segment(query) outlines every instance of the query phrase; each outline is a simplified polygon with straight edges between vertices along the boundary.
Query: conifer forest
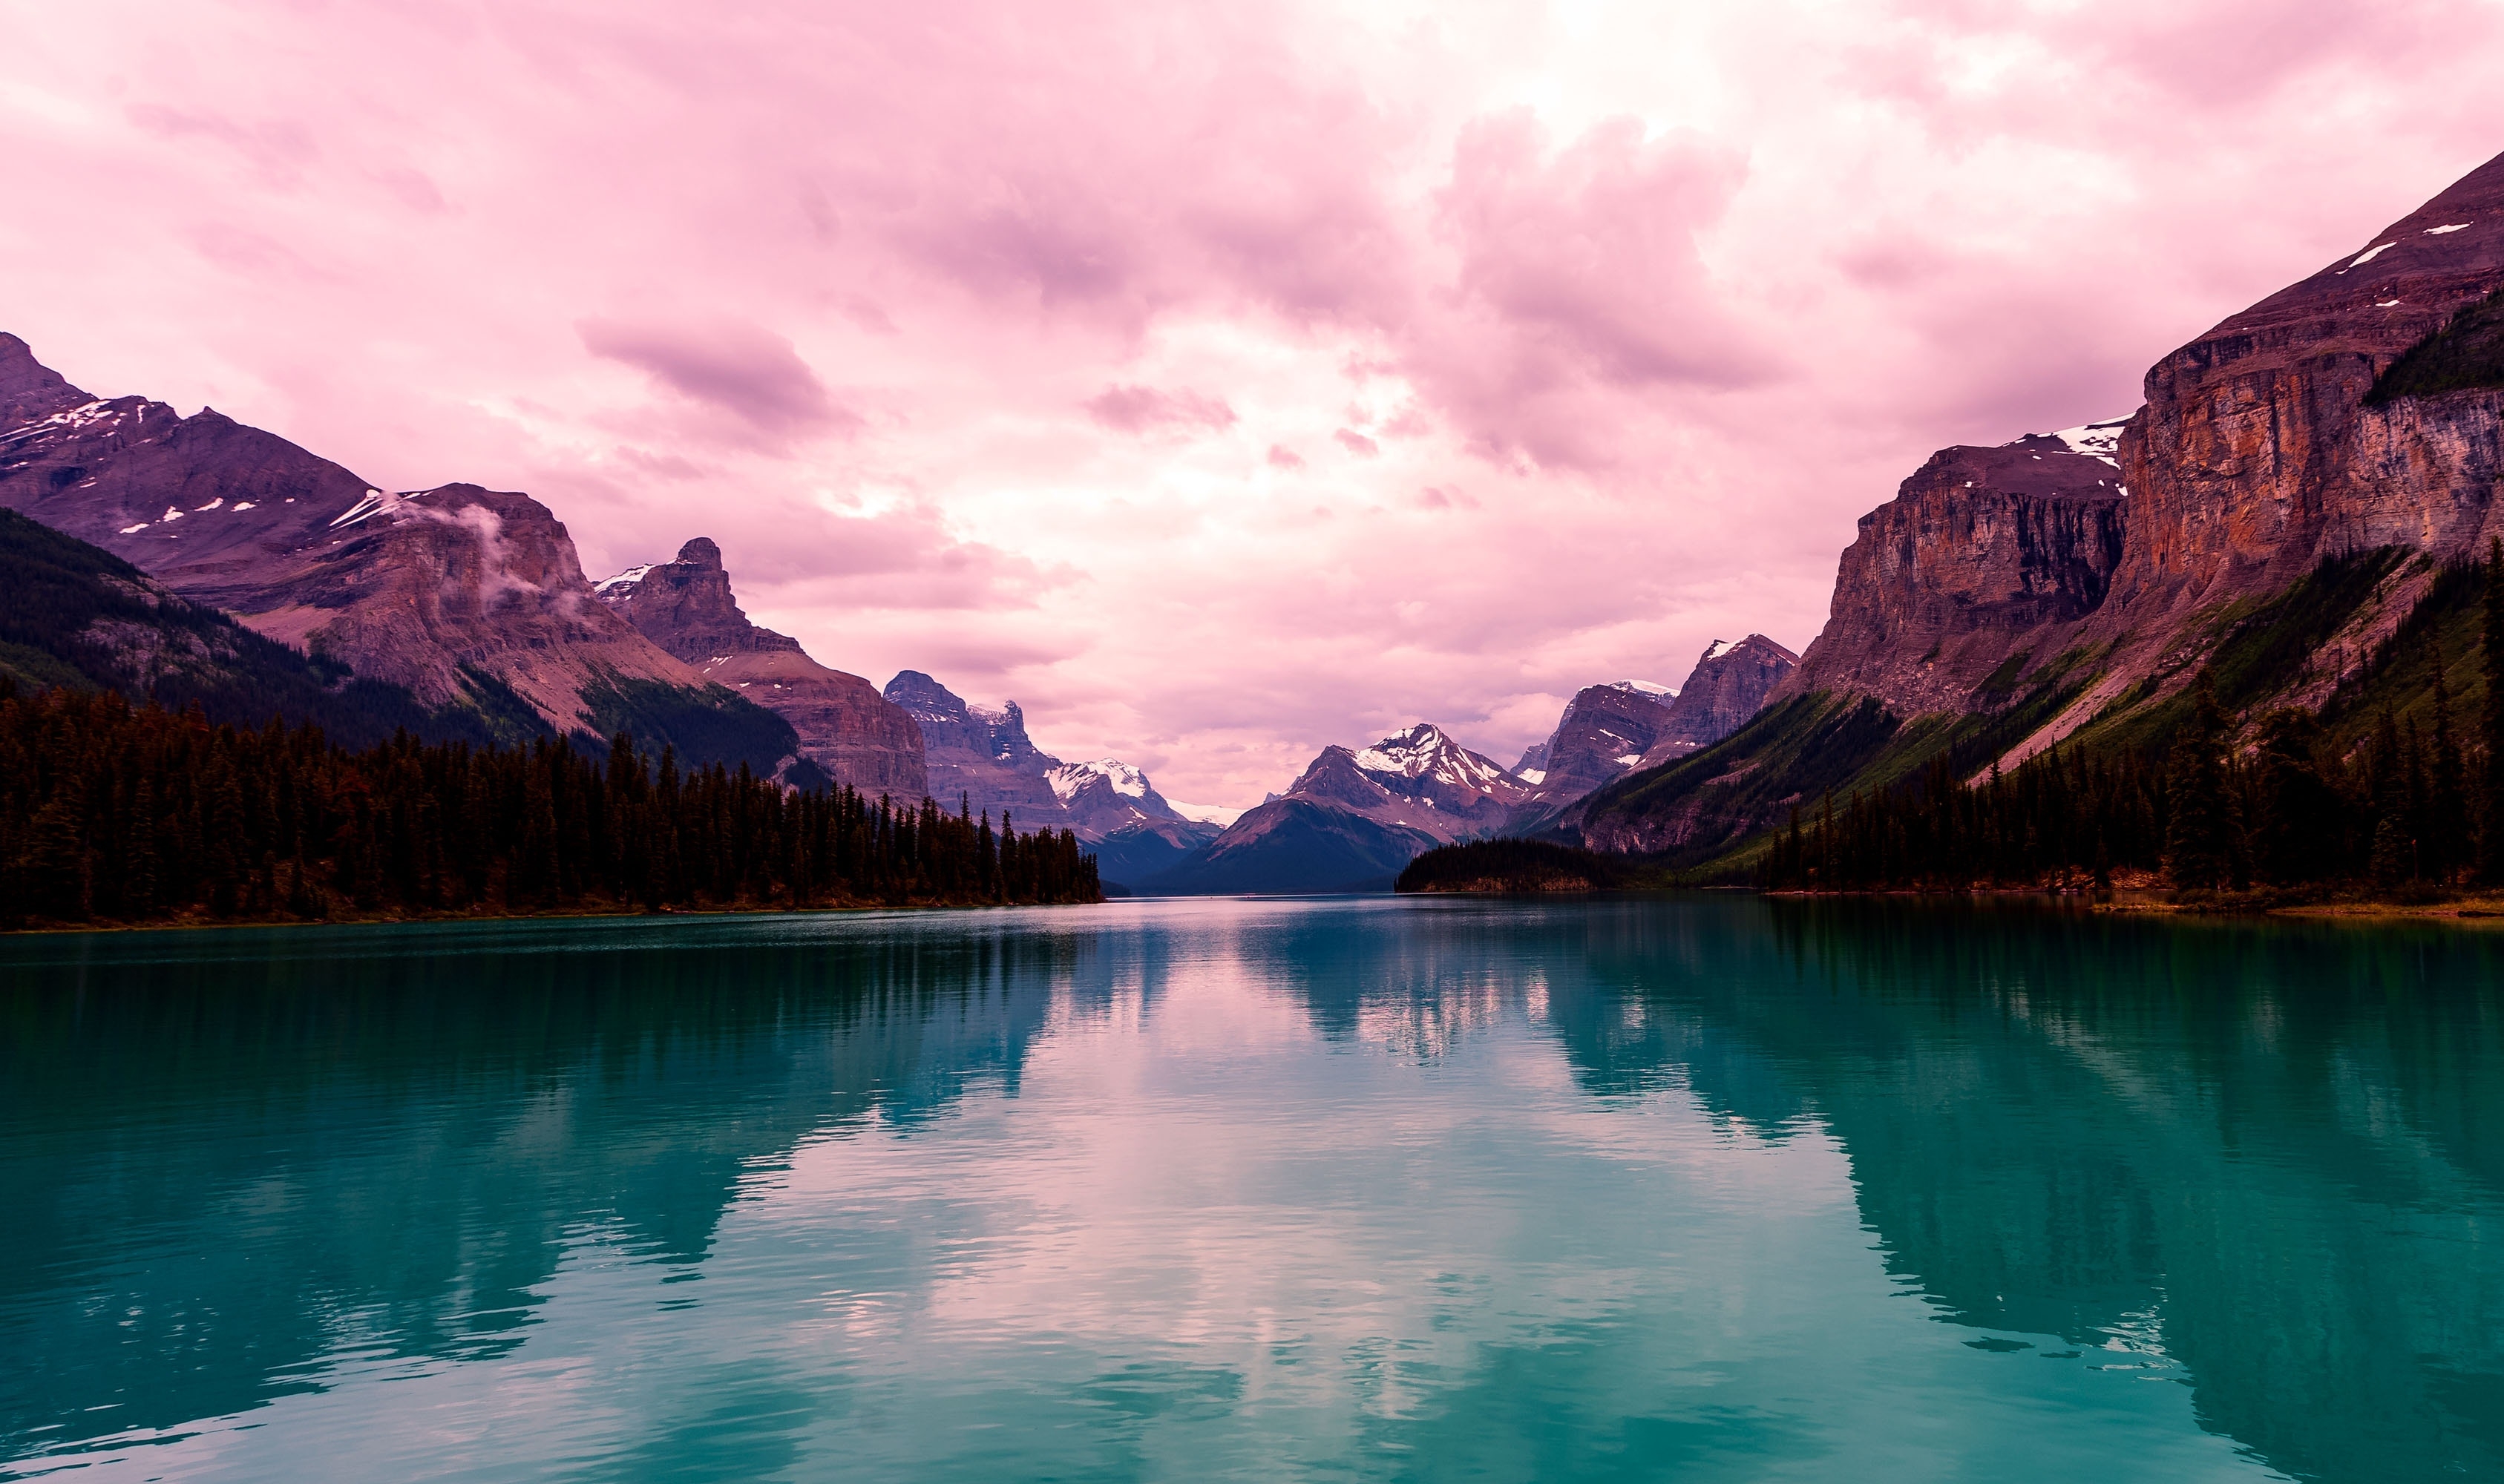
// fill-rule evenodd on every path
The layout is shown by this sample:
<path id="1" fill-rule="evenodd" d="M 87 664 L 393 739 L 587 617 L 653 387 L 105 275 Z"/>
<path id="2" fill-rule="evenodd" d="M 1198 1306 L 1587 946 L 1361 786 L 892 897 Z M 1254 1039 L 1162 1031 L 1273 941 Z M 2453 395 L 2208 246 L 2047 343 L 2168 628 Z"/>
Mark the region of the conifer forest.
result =
<path id="1" fill-rule="evenodd" d="M 1765 855 L 1759 882 L 1773 889 L 1834 890 L 2111 883 L 2118 873 L 2162 879 L 2184 894 L 2347 887 L 2396 900 L 2504 883 L 2504 549 L 2458 575 L 2483 582 L 2479 666 L 2484 695 L 2473 716 L 2458 713 L 2438 664 L 2429 725 L 2380 710 L 2355 745 L 2336 747 L 2314 712 L 2289 707 L 2240 719 L 2225 711 L 2207 673 L 2195 678 L 2188 715 L 2160 749 L 2054 747 L 2011 771 L 1977 781 L 1958 777 L 1942 759 L 1911 784 L 1796 808 Z"/>
<path id="2" fill-rule="evenodd" d="M 412 915 L 1094 902 L 1101 898 L 1096 864 L 1069 831 L 1018 833 L 1012 820 L 864 797 L 850 787 L 797 791 L 741 768 L 681 769 L 671 750 L 653 758 L 621 734 L 601 757 L 558 738 L 506 746 L 420 742 L 404 734 L 361 751 L 342 749 L 312 726 L 237 729 L 104 692 L 58 687 L 27 696 L 0 677 L 0 926 Z"/>

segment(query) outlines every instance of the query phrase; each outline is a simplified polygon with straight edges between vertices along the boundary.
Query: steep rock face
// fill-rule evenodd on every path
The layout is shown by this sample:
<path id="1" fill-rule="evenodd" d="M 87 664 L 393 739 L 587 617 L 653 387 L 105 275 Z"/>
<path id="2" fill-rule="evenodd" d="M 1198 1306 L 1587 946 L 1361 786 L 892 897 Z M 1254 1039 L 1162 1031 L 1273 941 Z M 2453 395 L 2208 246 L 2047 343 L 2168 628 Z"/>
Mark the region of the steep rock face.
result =
<path id="1" fill-rule="evenodd" d="M 358 748 L 376 744 L 402 728 L 430 740 L 482 742 L 504 740 L 473 713 L 430 711 L 404 690 L 370 679 L 354 678 L 242 626 L 216 609 L 191 603 L 108 552 L 8 510 L 0 510 L 0 669 L 22 687 L 109 688 L 130 697 L 150 696 L 176 711 L 197 703 L 210 721 L 257 729 L 274 713 L 320 726 L 332 742 Z"/>
<path id="2" fill-rule="evenodd" d="M 676 741 L 689 758 L 747 761 L 772 771 L 789 728 L 708 684 L 593 599 L 565 526 L 529 496 L 462 484 L 390 494 L 283 439 L 206 409 L 188 419 L 146 397 L 91 398 L 37 363 L 20 340 L 0 336 L 0 405 L 29 417 L 0 432 L 0 503 L 130 562 L 187 599 L 229 611 L 258 632 L 351 667 L 358 675 L 404 688 L 427 707 L 468 707 L 491 721 L 520 707 L 560 731 L 599 733 L 627 725 L 653 741 Z"/>
<path id="3" fill-rule="evenodd" d="M 1059 828 L 1070 822 L 1048 775 L 1061 761 L 1041 752 L 1026 735 L 1022 707 L 1012 700 L 999 711 L 972 707 L 927 673 L 905 670 L 889 680 L 883 695 L 910 715 L 922 735 L 930 795 L 953 808 L 963 798 L 977 813 L 988 811 L 995 822 L 1006 811 L 1021 829 Z"/>
<path id="4" fill-rule="evenodd" d="M 1798 656 L 1761 634 L 1751 634 L 1738 641 L 1717 640 L 1707 647 L 1669 706 L 1659 738 L 1644 757 L 1644 767 L 1722 741 L 1747 723 L 1762 707 L 1771 694 L 1801 663 Z"/>
<path id="5" fill-rule="evenodd" d="M 2000 759 L 2008 767 L 2094 721 L 2147 680 L 2162 698 L 2187 683 L 2221 634 L 2211 619 L 2235 604 L 2284 591 L 2326 558 L 2393 545 L 2451 560 L 2480 551 L 2504 524 L 2504 374 L 2442 395 L 2373 397 L 2380 377 L 2410 352 L 2504 289 L 2504 155 L 2498 155 L 2339 260 L 2229 319 L 2159 362 L 2145 377 L 2146 403 L 2119 439 L 2118 458 L 2131 493 L 2126 541 L 2104 605 L 2079 627 L 2078 641 L 2107 656 L 2095 683 Z M 2302 681 L 2272 704 L 2320 705 L 2403 620 L 2433 579 L 2432 569 L 2402 568 L 2324 644 Z"/>
<path id="6" fill-rule="evenodd" d="M 716 542 L 700 535 L 683 544 L 675 561 L 638 567 L 600 582 L 594 590 L 602 603 L 676 660 L 783 718 L 793 728 L 802 754 L 831 777 L 869 794 L 918 801 L 929 790 L 922 735 L 910 714 L 881 695 L 867 679 L 817 664 L 795 639 L 753 624 L 738 605 Z"/>
<path id="7" fill-rule="evenodd" d="M 1678 693 L 1661 684 L 1628 679 L 1584 687 L 1569 702 L 1549 739 L 1531 749 L 1540 759 L 1530 773 L 1514 770 L 1536 788 L 1535 798 L 1542 801 L 1577 799 L 1640 761 L 1661 739 Z"/>
<path id="8" fill-rule="evenodd" d="M 2215 602 L 2286 586 L 2327 555 L 2397 543 L 2447 556 L 2467 551 L 2498 532 L 2499 425 L 2504 390 L 2487 388 L 2369 407 L 2364 400 L 2381 372 L 2466 307 L 2504 287 L 2504 155 L 2498 155 L 2348 256 L 2217 326 L 2158 362 L 2145 377 L 2146 406 L 2123 437 L 2119 456 L 2134 497 L 2130 537 L 2099 632 L 2115 634 Z"/>
<path id="9" fill-rule="evenodd" d="M 1631 680 L 1584 688 L 1569 706 L 1557 731 L 1544 746 L 1552 763 L 1528 803 L 1516 809 L 1506 834 L 1575 836 L 1580 828 L 1580 803 L 1612 783 L 1719 742 L 1755 717 L 1772 691 L 1797 668 L 1797 656 L 1764 636 L 1753 633 L 1740 640 L 1716 640 L 1705 648 L 1680 690 Z"/>
<path id="10" fill-rule="evenodd" d="M 1841 558 L 1827 625 L 1778 691 L 1783 698 L 1821 690 L 1875 696 L 1905 716 L 1972 710 L 1990 703 L 1977 692 L 1994 680 L 2003 694 L 2016 676 L 2000 673 L 2014 655 L 2048 661 L 2103 604 L 2123 553 L 2129 511 L 2118 468 L 2104 458 L 2075 451 L 2070 440 L 2095 448 L 2092 432 L 2031 436 L 1998 448 L 1951 447 L 1936 454 L 1901 485 L 1896 499 L 1861 519 L 1859 535 Z"/>
<path id="11" fill-rule="evenodd" d="M 1535 793 L 1531 784 L 1428 724 L 1421 724 L 1360 750 L 1335 744 L 1323 750 L 1283 795 L 1246 812 L 1202 850 L 1145 887 L 1174 894 L 1385 890 L 1405 862 L 1436 845 L 1495 835 Z"/>

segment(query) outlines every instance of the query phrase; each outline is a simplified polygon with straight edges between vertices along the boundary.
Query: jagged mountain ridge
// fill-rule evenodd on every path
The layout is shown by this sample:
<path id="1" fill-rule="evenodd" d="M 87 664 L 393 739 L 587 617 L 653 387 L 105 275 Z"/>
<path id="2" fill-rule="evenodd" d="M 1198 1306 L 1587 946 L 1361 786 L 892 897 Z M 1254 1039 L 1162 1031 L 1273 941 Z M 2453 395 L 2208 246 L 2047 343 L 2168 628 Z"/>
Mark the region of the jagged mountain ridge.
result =
<path id="1" fill-rule="evenodd" d="M 868 794 L 917 802 L 929 791 L 922 733 L 910 714 L 887 699 L 865 678 L 821 665 L 807 654 L 798 640 L 753 624 L 738 605 L 717 543 L 700 535 L 685 542 L 673 562 L 639 566 L 594 585 L 598 599 L 659 647 L 714 684 L 725 686 L 780 716 L 792 727 L 802 754 L 829 777 Z"/>
<path id="2" fill-rule="evenodd" d="M 1569 705 L 1556 732 L 1541 746 L 1552 764 L 1535 782 L 1536 791 L 1508 823 L 1507 833 L 1527 836 L 1570 835 L 1578 804 L 1618 779 L 1714 744 L 1741 727 L 1762 707 L 1768 695 L 1795 670 L 1799 660 L 1790 650 L 1759 633 L 1738 640 L 1715 640 L 1703 650 L 1683 686 L 1675 691 L 1647 682 L 1623 681 L 1586 687 Z"/>
<path id="3" fill-rule="evenodd" d="M 529 496 L 456 483 L 417 492 L 387 492 L 288 441 L 206 409 L 189 418 L 146 397 L 94 398 L 40 364 L 21 339 L 0 335 L 0 407 L 22 419 L 0 431 L 0 504 L 126 560 L 188 600 L 226 610 L 258 632 L 409 692 L 429 710 L 465 707 L 490 718 L 515 695 L 551 727 L 598 739 L 619 729 L 677 745 L 691 761 L 743 761 L 770 773 L 796 757 L 791 729 L 661 651 L 593 598 L 565 527 Z"/>
<path id="4" fill-rule="evenodd" d="M 914 719 L 922 739 L 931 794 L 944 804 L 1013 820 L 1020 829 L 1066 828 L 1095 849 L 1103 880 L 1128 886 L 1166 870 L 1216 838 L 1218 827 L 1181 815 L 1155 788 L 1146 772 L 1113 757 L 1069 764 L 1041 750 L 1026 734 L 1024 708 L 1013 700 L 996 709 L 971 705 L 926 673 L 905 670 L 891 679 L 883 694 Z"/>
<path id="5" fill-rule="evenodd" d="M 1327 746 L 1284 793 L 1247 811 L 1205 846 L 1165 873 L 1142 883 L 1143 889 L 1176 895 L 1385 890 L 1405 863 L 1435 846 L 1497 835 L 1535 792 L 1535 786 L 1489 759 L 1463 746 L 1435 725 L 1421 723 L 1365 748 Z"/>
<path id="6" fill-rule="evenodd" d="M 23 688 L 113 689 L 137 703 L 153 700 L 174 711 L 197 704 L 210 722 L 259 729 L 273 715 L 320 727 L 330 741 L 351 748 L 372 745 L 402 730 L 431 738 L 491 744 L 547 735 L 545 725 L 516 698 L 506 695 L 493 716 L 469 707 L 431 711 L 402 688 L 355 676 L 239 625 L 219 610 L 190 602 L 113 554 L 9 510 L 0 512 L 0 672 Z"/>
<path id="7" fill-rule="evenodd" d="M 1579 821 L 1585 845 L 1701 860 L 1733 846 L 1826 790 L 1885 786 L 1942 755 L 1963 771 L 2011 767 L 2057 742 L 2146 747 L 2162 742 L 2195 673 L 2228 663 L 2234 703 L 2249 714 L 2285 705 L 2316 708 L 2370 679 L 2368 665 L 2452 563 L 2475 557 L 2504 525 L 2504 363 L 2460 363 L 2434 389 L 2381 388 L 2395 364 L 2504 293 L 2504 155 L 2498 155 L 2344 259 L 2226 320 L 2155 364 L 2145 380 L 2146 404 L 2128 420 L 1987 449 L 1944 449 L 1870 517 L 1841 560 L 1829 624 L 1756 723 L 1698 756 L 1619 780 L 1589 798 Z"/>

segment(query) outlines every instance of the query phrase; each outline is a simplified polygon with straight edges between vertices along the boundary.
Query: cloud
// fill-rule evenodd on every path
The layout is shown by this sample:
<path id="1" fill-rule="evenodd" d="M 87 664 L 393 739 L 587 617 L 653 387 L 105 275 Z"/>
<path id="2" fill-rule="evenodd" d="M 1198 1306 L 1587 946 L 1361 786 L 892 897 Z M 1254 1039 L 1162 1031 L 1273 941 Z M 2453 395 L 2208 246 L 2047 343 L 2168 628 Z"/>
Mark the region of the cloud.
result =
<path id="1" fill-rule="evenodd" d="M 636 367 L 679 397 L 731 414 L 757 431 L 777 437 L 857 429 L 863 420 L 838 404 L 787 339 L 742 321 L 722 318 L 688 325 L 585 318 L 574 325 L 583 347 L 593 355 Z"/>
<path id="2" fill-rule="evenodd" d="M 1123 432 L 1137 433 L 1170 430 L 1195 430 L 1225 431 L 1238 422 L 1235 412 L 1225 401 L 1186 390 L 1168 393 L 1142 386 L 1116 385 L 1085 402 L 1084 407 L 1098 425 Z"/>
<path id="3" fill-rule="evenodd" d="M 33 11 L 12 30 L 11 190 L 79 231 L 0 233 L 0 322 L 81 386 L 220 407 L 399 490 L 465 480 L 536 494 L 605 571 L 714 535 L 748 609 L 855 673 L 918 668 L 1026 705 L 1038 741 L 1066 756 L 1132 756 L 1174 795 L 1241 805 L 1285 782 L 1323 742 L 1363 741 L 1422 715 L 1508 761 L 1581 685 L 1628 673 L 1675 681 L 1709 638 L 1760 630 L 1796 648 L 1815 636 L 1854 524 L 1931 451 L 2127 411 L 2146 366 L 2209 325 L 2316 268 L 2504 147 L 2492 101 L 2504 15 L 2490 0 L 2115 0 L 2091 7 L 1920 0 L 1409 8 L 1292 0 L 1192 7 L 1057 0 L 1047 23 L 1004 0 L 869 7 L 755 0 L 731 24 L 657 0 L 415 7 L 91 2 Z"/>

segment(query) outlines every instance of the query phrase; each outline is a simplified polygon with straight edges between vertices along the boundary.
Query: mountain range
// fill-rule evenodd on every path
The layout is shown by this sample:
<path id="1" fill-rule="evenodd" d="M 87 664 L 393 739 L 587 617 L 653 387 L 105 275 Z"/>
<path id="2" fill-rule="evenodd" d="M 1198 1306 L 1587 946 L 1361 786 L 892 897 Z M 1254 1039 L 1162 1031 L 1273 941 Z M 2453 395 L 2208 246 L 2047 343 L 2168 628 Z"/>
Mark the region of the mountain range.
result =
<path id="1" fill-rule="evenodd" d="M 2388 662 L 2402 634 L 2465 631 L 2457 571 L 2504 533 L 2504 157 L 2499 155 L 2343 257 L 2160 358 L 2130 416 L 1935 453 L 1864 518 L 1840 559 L 1826 625 L 1799 656 L 1758 633 L 1707 647 L 1680 687 L 1630 678 L 1586 686 L 1510 770 L 1425 722 L 1365 745 L 1326 746 L 1285 790 L 1224 827 L 1184 817 L 1138 769 L 1112 758 L 1067 764 L 1033 743 L 1021 707 L 976 707 L 920 670 L 876 687 L 748 619 L 712 539 L 593 584 L 563 523 L 530 496 L 461 483 L 391 493 L 272 433 L 140 397 L 97 398 L 42 365 L 22 341 L 0 334 L 0 559 L 15 575 L 0 668 L 23 682 L 145 688 L 243 720 L 265 706 L 360 737 L 392 728 L 490 742 L 567 735 L 597 748 L 616 733 L 797 784 L 829 780 L 1078 834 L 1109 881 L 1166 893 L 1376 889 L 1434 846 L 1510 836 L 1566 842 L 1723 876 L 1743 873 L 1769 827 L 1831 795 L 1887 788 L 1927 770 L 1978 778 L 2060 745 L 2154 750 L 2171 735 L 2201 673 L 2237 716 L 2301 707 L 2349 742 L 2373 712 L 2426 718 L 2438 678 L 2465 707 L 2483 683 L 2454 643 L 2432 668 Z"/>
<path id="2" fill-rule="evenodd" d="M 2155 752 L 2188 712 L 2199 674 L 2243 726 L 2279 707 L 2314 712 L 2335 747 L 2351 747 L 2379 714 L 2430 725 L 2438 679 L 2463 708 L 2483 695 L 2456 572 L 2504 535 L 2504 156 L 2497 156 L 2333 262 L 2169 352 L 2145 375 L 2144 404 L 2129 416 L 1995 446 L 1942 449 L 1866 517 L 1841 558 L 1826 627 L 1751 722 L 1710 748 L 1613 780 L 1565 812 L 1563 825 L 1586 846 L 1737 873 L 1768 827 L 1830 795 L 1885 788 L 1943 763 L 1963 777 L 2009 769 L 2054 745 Z M 2432 657 L 2397 667 L 2392 646 L 2409 634 L 2432 637 Z"/>

